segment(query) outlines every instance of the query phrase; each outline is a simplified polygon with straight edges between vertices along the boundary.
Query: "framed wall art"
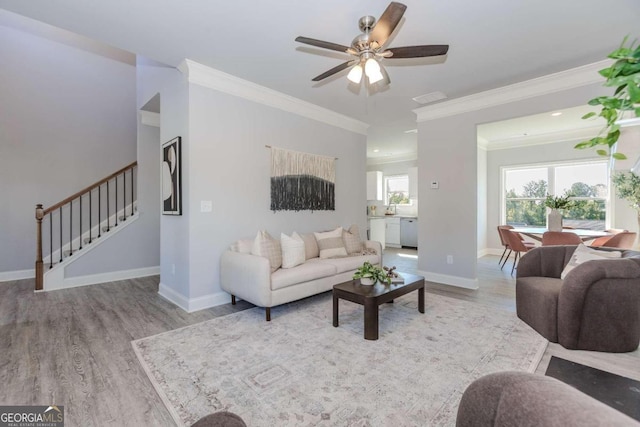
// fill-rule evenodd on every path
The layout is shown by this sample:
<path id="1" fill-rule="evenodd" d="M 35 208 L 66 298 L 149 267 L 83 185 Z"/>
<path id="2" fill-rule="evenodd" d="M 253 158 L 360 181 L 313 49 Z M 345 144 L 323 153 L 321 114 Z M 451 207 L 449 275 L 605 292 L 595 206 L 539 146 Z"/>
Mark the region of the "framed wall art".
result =
<path id="1" fill-rule="evenodd" d="M 181 137 L 178 136 L 163 144 L 162 149 L 162 214 L 167 215 L 182 215 L 181 166 Z"/>

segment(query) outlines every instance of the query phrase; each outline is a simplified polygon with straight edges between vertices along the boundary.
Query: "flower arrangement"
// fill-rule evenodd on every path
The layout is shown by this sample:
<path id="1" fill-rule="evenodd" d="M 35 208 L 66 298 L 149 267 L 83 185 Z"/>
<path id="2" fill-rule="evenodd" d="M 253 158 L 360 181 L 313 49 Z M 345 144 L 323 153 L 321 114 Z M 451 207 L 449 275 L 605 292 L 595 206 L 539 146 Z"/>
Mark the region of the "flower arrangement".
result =
<path id="1" fill-rule="evenodd" d="M 551 209 L 567 209 L 573 207 L 573 201 L 569 199 L 574 196 L 570 193 L 566 193 L 562 196 L 558 196 L 548 195 L 547 196 L 544 202 L 545 206 Z"/>
<path id="2" fill-rule="evenodd" d="M 378 266 L 375 266 L 366 260 L 363 265 L 357 269 L 352 279 L 370 279 L 373 283 L 380 282 L 384 284 L 391 284 L 391 278 L 384 269 Z"/>

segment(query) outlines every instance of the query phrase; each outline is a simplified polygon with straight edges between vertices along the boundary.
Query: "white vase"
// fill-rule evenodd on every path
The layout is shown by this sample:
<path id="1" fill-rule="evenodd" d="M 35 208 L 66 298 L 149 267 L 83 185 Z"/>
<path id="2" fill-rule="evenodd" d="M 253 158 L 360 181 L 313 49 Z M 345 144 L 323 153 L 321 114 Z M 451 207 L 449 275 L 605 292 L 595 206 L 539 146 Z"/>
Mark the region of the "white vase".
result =
<path id="1" fill-rule="evenodd" d="M 562 231 L 562 215 L 559 210 L 555 209 L 551 209 L 548 214 L 547 221 L 547 229 L 550 231 Z"/>
<path id="2" fill-rule="evenodd" d="M 366 285 L 368 286 L 373 285 L 375 284 L 375 280 L 371 278 L 360 278 L 360 281 L 361 285 Z"/>

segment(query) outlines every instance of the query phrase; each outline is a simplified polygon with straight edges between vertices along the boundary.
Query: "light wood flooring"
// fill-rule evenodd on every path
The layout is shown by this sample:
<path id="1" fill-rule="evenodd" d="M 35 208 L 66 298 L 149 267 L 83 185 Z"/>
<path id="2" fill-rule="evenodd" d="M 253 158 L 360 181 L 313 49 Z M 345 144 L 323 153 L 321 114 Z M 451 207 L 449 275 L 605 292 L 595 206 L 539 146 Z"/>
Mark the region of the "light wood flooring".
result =
<path id="1" fill-rule="evenodd" d="M 252 305 L 241 301 L 235 306 L 229 304 L 189 314 L 158 296 L 158 276 L 114 282 L 46 293 L 33 293 L 34 280 L 0 282 L 0 405 L 65 405 L 66 426 L 170 426 L 174 423 L 137 360 L 130 343 L 133 340 L 200 322 L 252 307 Z M 500 270 L 497 257 L 489 256 L 479 259 L 478 270 L 480 290 L 474 291 L 427 282 L 427 292 L 466 300 L 504 310 L 515 311 L 515 279 L 510 276 L 510 269 Z M 590 352 L 573 352 L 554 344 L 549 346 L 537 372 L 543 374 L 550 359 L 553 355 L 640 380 L 640 355 L 639 351 L 620 355 Z M 396 265 L 399 271 L 415 272 L 417 265 L 417 252 L 412 250 L 387 249 L 384 256 L 384 265 Z"/>

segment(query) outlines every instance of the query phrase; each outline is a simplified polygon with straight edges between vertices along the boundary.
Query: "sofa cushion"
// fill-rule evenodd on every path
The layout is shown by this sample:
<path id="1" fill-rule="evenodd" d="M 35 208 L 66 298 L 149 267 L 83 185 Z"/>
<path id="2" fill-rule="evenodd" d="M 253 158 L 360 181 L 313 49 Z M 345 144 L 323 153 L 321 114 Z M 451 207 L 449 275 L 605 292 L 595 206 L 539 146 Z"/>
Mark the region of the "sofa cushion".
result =
<path id="1" fill-rule="evenodd" d="M 269 260 L 271 271 L 272 273 L 280 267 L 282 263 L 282 257 L 280 243 L 275 239 L 269 235 L 269 233 L 263 230 L 264 231 L 259 231 L 254 241 L 254 242 L 251 254 L 264 257 Z"/>
<path id="2" fill-rule="evenodd" d="M 578 265 L 591 260 L 614 258 L 621 258 L 621 252 L 617 251 L 605 251 L 588 248 L 583 244 L 579 244 L 576 248 L 570 260 L 561 273 L 561 279 L 564 279 L 568 273 Z"/>
<path id="3" fill-rule="evenodd" d="M 295 232 L 294 232 L 291 237 L 281 232 L 281 237 L 280 241 L 282 253 L 282 268 L 286 269 L 291 268 L 304 263 L 305 261 L 305 244 L 301 237 Z"/>
<path id="4" fill-rule="evenodd" d="M 328 232 L 314 233 L 318 244 L 320 258 L 329 258 L 333 257 L 346 256 L 347 252 L 344 246 L 342 237 L 343 231 L 343 227 L 339 227 L 334 230 Z"/>
<path id="5" fill-rule="evenodd" d="M 305 256 L 306 260 L 319 257 L 319 250 L 316 238 L 314 233 L 303 233 L 299 235 L 305 243 Z"/>
<path id="6" fill-rule="evenodd" d="M 301 283 L 337 274 L 337 268 L 333 265 L 314 262 L 306 262 L 293 268 L 284 269 L 280 269 L 272 273 L 271 278 L 271 289 L 274 290 L 281 289 Z"/>
<path id="7" fill-rule="evenodd" d="M 315 263 L 335 266 L 338 274 L 341 273 L 357 269 L 357 268 L 362 266 L 365 261 L 367 261 L 375 265 L 378 263 L 379 259 L 378 255 L 372 254 L 368 255 L 352 256 L 339 258 L 321 259 L 314 260 L 310 260 L 306 263 Z"/>
<path id="8" fill-rule="evenodd" d="M 349 254 L 359 253 L 363 251 L 364 245 L 360 237 L 358 225 L 354 224 L 348 230 L 344 230 L 342 236 L 344 245 L 347 252 Z"/>

